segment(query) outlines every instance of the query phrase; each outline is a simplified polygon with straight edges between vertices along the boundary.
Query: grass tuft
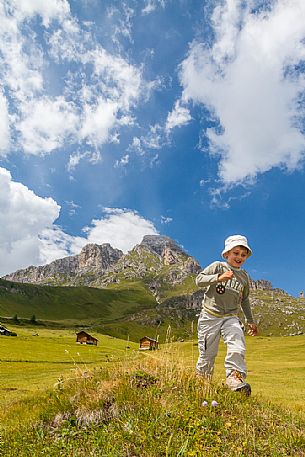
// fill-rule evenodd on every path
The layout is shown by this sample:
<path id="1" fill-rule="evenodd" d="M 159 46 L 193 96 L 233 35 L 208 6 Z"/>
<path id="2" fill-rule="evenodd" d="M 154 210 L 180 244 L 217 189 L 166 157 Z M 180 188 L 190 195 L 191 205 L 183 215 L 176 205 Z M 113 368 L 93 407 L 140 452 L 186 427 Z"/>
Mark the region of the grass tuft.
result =
<path id="1" fill-rule="evenodd" d="M 2 423 L 12 424 L 12 418 L 20 417 L 13 427 L 1 425 L 1 456 L 65 456 L 142 457 L 183 456 L 194 457 L 205 456 L 252 457 L 301 456 L 305 455 L 304 421 L 299 417 L 266 403 L 231 392 L 219 383 L 209 382 L 198 377 L 191 370 L 184 368 L 170 359 L 146 356 L 131 364 L 124 361 L 114 365 L 83 371 L 76 369 L 74 379 L 61 379 L 41 398 L 17 402 L 14 408 L 7 411 Z M 31 419 L 24 420 L 29 409 L 32 413 Z"/>

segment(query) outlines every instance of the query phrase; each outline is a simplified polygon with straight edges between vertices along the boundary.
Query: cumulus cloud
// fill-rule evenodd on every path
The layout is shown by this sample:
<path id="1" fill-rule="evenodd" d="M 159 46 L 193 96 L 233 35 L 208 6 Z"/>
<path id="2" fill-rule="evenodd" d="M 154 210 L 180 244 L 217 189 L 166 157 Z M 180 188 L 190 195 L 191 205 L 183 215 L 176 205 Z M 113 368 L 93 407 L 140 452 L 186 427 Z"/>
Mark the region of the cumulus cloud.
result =
<path id="1" fill-rule="evenodd" d="M 20 268 L 25 267 L 31 264 L 37 264 L 42 261 L 40 247 L 39 235 L 42 230 L 51 225 L 58 218 L 60 209 L 59 205 L 51 198 L 42 198 L 36 195 L 32 191 L 22 184 L 12 180 L 11 174 L 6 170 L 0 167 L 0 252 L 1 258 L 6 260 L 1 265 L 0 272 L 0 276 Z"/>
<path id="2" fill-rule="evenodd" d="M 145 235 L 154 235 L 159 234 L 151 221 L 147 220 L 134 211 L 126 209 L 110 208 L 104 208 L 104 217 L 92 220 L 90 225 L 83 229 L 84 236 L 73 236 L 64 232 L 59 226 L 54 225 L 44 228 L 39 235 L 40 243 L 40 264 L 45 264 L 57 259 L 72 255 L 77 255 L 86 244 L 91 243 L 99 244 L 108 243 L 113 247 L 120 249 L 125 253 L 131 249 L 137 244 L 140 243 Z"/>
<path id="3" fill-rule="evenodd" d="M 152 222 L 144 218 L 135 211 L 126 209 L 108 208 L 104 209 L 104 216 L 99 219 L 93 219 L 90 225 L 83 229 L 84 236 L 76 236 L 68 234 L 59 226 L 55 224 L 60 212 L 60 206 L 51 198 L 41 198 L 21 183 L 13 181 L 10 172 L 0 167 L 0 257 L 6 260 L 0 266 L 0 277 L 31 265 L 42 265 L 64 257 L 78 254 L 87 243 L 94 243 L 98 244 L 109 243 L 114 247 L 126 252 L 142 241 L 143 235 L 158 234 Z M 66 202 L 72 209 L 78 208 L 77 204 L 73 202 Z"/>
<path id="4" fill-rule="evenodd" d="M 51 198 L 41 198 L 23 184 L 13 181 L 10 172 L 4 168 L 0 168 L 0 257 L 5 260 L 0 267 L 0 277 L 4 275 L 31 265 L 42 265 L 63 257 L 80 253 L 81 248 L 89 241 L 84 237 L 72 236 L 66 233 L 59 227 L 54 224 L 60 213 L 60 206 Z M 73 202 L 68 202 L 71 208 L 79 207 Z"/>
<path id="5" fill-rule="evenodd" d="M 82 149 L 82 157 L 93 159 L 104 143 L 119 142 L 118 130 L 134 124 L 132 112 L 141 98 L 152 90 L 153 85 L 143 79 L 141 67 L 131 64 L 119 55 L 108 52 L 98 41 L 90 29 L 90 24 L 83 24 L 74 19 L 67 0 L 30 0 L 12 1 L 0 0 L 0 73 L 3 89 L 0 93 L 1 118 L 0 139 L 0 151 L 8 152 L 9 145 L 14 146 L 28 154 L 45 154 L 67 145 L 85 149 L 86 155 Z M 133 13 L 125 8 L 127 14 L 131 17 Z"/>
<path id="6" fill-rule="evenodd" d="M 103 97 L 99 97 L 97 101 L 95 106 L 86 105 L 84 108 L 83 123 L 80 132 L 80 137 L 86 140 L 87 144 L 92 144 L 96 146 L 105 143 L 108 138 L 111 128 L 115 125 L 116 116 L 118 108 L 118 104 L 112 101 L 108 101 L 103 99 Z"/>
<path id="7" fill-rule="evenodd" d="M 154 235 L 159 234 L 151 221 L 145 219 L 136 212 L 128 209 L 106 208 L 105 210 L 105 218 L 92 220 L 90 227 L 86 227 L 84 230 L 87 235 L 88 242 L 100 244 L 105 243 L 109 243 L 114 247 L 120 249 L 125 252 L 133 248 L 136 244 L 140 243 L 144 235 Z"/>
<path id="8" fill-rule="evenodd" d="M 271 4 L 272 8 L 256 12 L 251 9 L 253 2 L 247 2 L 247 7 L 242 0 L 226 0 L 214 9 L 212 21 L 215 37 L 214 45 L 208 47 L 198 41 L 192 43 L 188 57 L 181 63 L 180 74 L 183 90 L 183 98 L 206 106 L 218 122 L 217 128 L 207 130 L 206 134 L 209 141 L 209 152 L 219 158 L 219 176 L 223 183 L 231 184 L 255 178 L 257 174 L 267 171 L 274 167 L 284 167 L 290 170 L 297 168 L 303 160 L 305 144 L 305 139 L 300 127 L 304 114 L 304 107 L 301 101 L 301 96 L 305 88 L 304 69 L 301 65 L 305 55 L 305 24 L 303 19 L 305 14 L 305 4 L 303 0 L 280 0 Z"/>
<path id="9" fill-rule="evenodd" d="M 64 144 L 67 138 L 77 134 L 78 118 L 74 105 L 69 103 L 62 97 L 56 97 L 52 99 L 49 97 L 42 98 L 29 101 L 23 105 L 23 118 L 20 122 L 18 128 L 21 137 L 21 141 L 24 151 L 30 154 L 43 154 L 48 153 Z"/>
<path id="10" fill-rule="evenodd" d="M 39 235 L 40 243 L 40 264 L 47 264 L 57 259 L 58 259 L 73 255 L 77 255 L 81 250 L 88 242 L 85 237 L 73 236 L 66 233 L 58 226 L 54 225 L 52 227 L 48 227 L 43 229 Z"/>

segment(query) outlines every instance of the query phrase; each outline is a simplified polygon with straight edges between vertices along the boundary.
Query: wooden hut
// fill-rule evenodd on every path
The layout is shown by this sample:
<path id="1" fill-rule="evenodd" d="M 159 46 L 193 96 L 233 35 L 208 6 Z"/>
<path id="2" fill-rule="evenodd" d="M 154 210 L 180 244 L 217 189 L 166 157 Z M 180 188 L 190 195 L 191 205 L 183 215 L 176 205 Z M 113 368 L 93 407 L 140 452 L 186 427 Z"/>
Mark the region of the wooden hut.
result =
<path id="1" fill-rule="evenodd" d="M 17 336 L 17 334 L 16 333 L 9 330 L 7 328 L 0 324 L 0 335 L 9 336 Z"/>
<path id="2" fill-rule="evenodd" d="M 77 343 L 82 344 L 97 345 L 98 340 L 86 332 L 85 331 L 81 331 L 79 332 L 78 332 L 76 336 L 77 336 L 76 341 Z"/>
<path id="3" fill-rule="evenodd" d="M 140 339 L 140 350 L 153 350 L 158 349 L 158 345 L 159 345 L 158 341 L 149 337 L 145 336 L 144 337 Z"/>

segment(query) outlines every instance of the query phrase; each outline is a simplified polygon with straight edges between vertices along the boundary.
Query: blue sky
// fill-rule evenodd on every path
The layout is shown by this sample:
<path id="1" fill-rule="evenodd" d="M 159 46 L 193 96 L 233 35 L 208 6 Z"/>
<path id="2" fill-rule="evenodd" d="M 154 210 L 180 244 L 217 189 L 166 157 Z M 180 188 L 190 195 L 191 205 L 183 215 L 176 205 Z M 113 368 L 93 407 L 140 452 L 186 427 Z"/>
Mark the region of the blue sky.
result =
<path id="1" fill-rule="evenodd" d="M 305 287 L 305 241 L 304 174 L 305 128 L 304 120 L 305 56 L 305 4 L 303 0 L 122 0 L 0 0 L 0 82 L 0 275 L 31 265 L 45 264 L 57 258 L 77 254 L 85 244 L 109 242 L 126 253 L 147 234 L 168 235 L 179 243 L 204 266 L 219 258 L 226 237 L 233 234 L 246 234 L 254 253 L 245 266 L 254 279 L 266 279 L 295 296 Z"/>

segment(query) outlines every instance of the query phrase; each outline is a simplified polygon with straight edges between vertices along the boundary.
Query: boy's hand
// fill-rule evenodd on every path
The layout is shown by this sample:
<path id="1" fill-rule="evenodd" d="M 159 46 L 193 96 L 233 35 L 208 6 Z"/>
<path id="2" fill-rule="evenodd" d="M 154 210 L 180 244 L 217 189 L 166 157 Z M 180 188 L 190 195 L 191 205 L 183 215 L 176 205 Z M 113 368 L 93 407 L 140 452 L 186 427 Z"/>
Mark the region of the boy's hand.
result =
<path id="1" fill-rule="evenodd" d="M 257 336 L 258 334 L 258 329 L 256 324 L 248 324 L 249 330 L 248 329 L 248 334 L 251 336 Z"/>
<path id="2" fill-rule="evenodd" d="M 233 277 L 234 274 L 233 271 L 229 270 L 230 271 L 225 271 L 225 272 L 218 276 L 218 282 L 226 282 Z"/>

